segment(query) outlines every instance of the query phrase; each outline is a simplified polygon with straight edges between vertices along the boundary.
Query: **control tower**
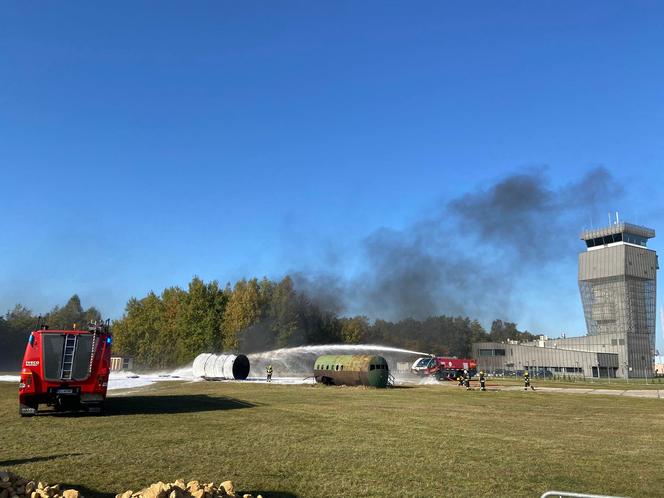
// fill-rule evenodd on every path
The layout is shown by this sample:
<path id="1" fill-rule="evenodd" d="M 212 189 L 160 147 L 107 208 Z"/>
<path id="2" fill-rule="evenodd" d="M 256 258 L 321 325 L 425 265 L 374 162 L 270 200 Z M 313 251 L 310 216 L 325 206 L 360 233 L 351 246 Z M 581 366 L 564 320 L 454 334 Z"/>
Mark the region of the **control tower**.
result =
<path id="1" fill-rule="evenodd" d="M 656 274 L 658 263 L 656 252 L 647 248 L 647 241 L 655 236 L 655 230 L 627 223 L 621 223 L 617 221 L 605 228 L 584 231 L 581 236 L 587 247 L 587 251 L 580 254 L 578 280 L 588 334 L 587 340 L 597 347 L 618 351 L 621 364 L 617 370 L 625 377 L 651 377 L 654 371 L 656 312 Z"/>

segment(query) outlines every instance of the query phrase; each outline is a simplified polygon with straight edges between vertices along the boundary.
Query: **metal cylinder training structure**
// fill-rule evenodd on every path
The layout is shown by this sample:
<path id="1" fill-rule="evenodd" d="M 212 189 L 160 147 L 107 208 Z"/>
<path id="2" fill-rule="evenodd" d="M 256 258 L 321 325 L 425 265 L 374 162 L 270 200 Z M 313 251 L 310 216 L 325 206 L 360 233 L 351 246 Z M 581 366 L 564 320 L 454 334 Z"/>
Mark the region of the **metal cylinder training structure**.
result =
<path id="1" fill-rule="evenodd" d="M 194 377 L 204 378 L 208 380 L 244 380 L 248 377 L 250 369 L 250 364 L 248 358 L 244 355 L 203 353 L 196 357 L 193 364 L 193 373 Z"/>
<path id="2" fill-rule="evenodd" d="M 317 358 L 314 367 L 314 375 L 316 382 L 328 385 L 369 386 L 381 388 L 387 387 L 390 375 L 387 361 L 382 356 L 372 355 L 325 355 Z"/>

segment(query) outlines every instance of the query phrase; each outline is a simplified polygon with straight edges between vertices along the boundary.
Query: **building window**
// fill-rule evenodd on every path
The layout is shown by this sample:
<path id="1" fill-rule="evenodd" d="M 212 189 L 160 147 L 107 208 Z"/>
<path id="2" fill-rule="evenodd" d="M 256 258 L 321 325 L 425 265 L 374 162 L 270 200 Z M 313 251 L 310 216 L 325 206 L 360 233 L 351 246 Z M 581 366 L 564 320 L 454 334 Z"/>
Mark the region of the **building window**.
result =
<path id="1" fill-rule="evenodd" d="M 505 356 L 506 354 L 506 350 L 504 349 L 480 349 L 479 352 L 479 356 Z"/>

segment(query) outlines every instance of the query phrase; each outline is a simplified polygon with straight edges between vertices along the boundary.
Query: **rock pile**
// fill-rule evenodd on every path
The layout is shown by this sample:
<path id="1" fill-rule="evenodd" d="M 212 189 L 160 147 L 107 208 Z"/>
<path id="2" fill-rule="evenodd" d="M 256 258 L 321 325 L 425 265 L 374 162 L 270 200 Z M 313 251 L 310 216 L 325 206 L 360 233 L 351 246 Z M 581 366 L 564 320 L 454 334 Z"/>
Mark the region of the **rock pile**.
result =
<path id="1" fill-rule="evenodd" d="M 50 486 L 41 482 L 30 481 L 10 472 L 0 471 L 0 498 L 82 498 L 78 490 L 71 489 L 61 490 L 59 485 Z"/>
<path id="2" fill-rule="evenodd" d="M 227 480 L 217 486 L 213 483 L 207 483 L 203 484 L 196 480 L 186 483 L 181 478 L 171 483 L 158 482 L 136 492 L 131 490 L 117 494 L 115 498 L 212 498 L 231 497 L 254 498 L 249 494 L 236 495 L 233 483 Z M 60 485 L 49 485 L 41 482 L 29 481 L 10 472 L 0 471 L 0 498 L 84 498 L 79 491 L 72 489 L 61 490 Z M 263 498 L 259 494 L 256 498 Z"/>
<path id="3" fill-rule="evenodd" d="M 159 482 L 137 492 L 130 490 L 120 494 L 117 494 L 115 498 L 204 498 L 237 497 L 232 481 L 225 481 L 217 486 L 212 483 L 203 484 L 196 480 L 186 483 L 181 478 L 171 483 L 167 483 Z M 241 498 L 254 498 L 249 494 L 243 494 Z M 256 498 L 263 498 L 259 494 Z"/>

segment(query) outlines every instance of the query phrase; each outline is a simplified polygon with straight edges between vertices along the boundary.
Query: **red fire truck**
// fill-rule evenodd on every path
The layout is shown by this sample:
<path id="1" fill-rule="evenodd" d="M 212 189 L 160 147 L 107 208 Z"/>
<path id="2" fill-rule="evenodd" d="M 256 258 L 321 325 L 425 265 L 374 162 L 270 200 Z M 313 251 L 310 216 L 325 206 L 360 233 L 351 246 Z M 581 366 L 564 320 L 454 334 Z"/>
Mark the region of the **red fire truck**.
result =
<path id="1" fill-rule="evenodd" d="M 40 403 L 52 406 L 59 411 L 83 410 L 92 413 L 101 413 L 107 390 L 109 372 L 112 338 L 108 319 L 105 323 L 90 323 L 86 330 L 49 330 L 45 324 L 30 334 L 23 360 L 19 386 L 19 412 L 21 416 L 31 416 L 37 414 Z"/>
<path id="2" fill-rule="evenodd" d="M 440 357 L 432 355 L 427 357 L 418 358 L 411 367 L 411 372 L 419 376 L 434 376 L 440 380 L 453 380 L 461 373 L 467 369 L 471 377 L 475 375 L 477 371 L 477 363 L 475 359 L 448 357 Z"/>

